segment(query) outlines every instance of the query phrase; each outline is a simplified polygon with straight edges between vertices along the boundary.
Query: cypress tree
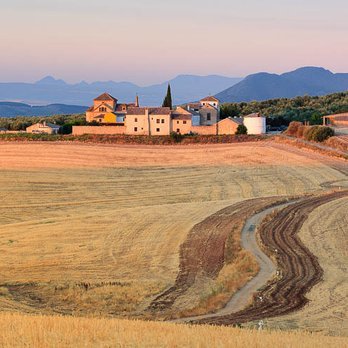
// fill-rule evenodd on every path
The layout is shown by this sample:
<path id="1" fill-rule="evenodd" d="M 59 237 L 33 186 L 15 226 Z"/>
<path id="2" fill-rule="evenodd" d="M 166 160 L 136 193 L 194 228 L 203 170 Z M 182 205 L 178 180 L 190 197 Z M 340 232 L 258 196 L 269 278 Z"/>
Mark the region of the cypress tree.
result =
<path id="1" fill-rule="evenodd" d="M 162 106 L 163 107 L 170 107 L 168 108 L 172 109 L 172 103 L 171 88 L 169 83 L 168 85 L 167 94 L 165 98 L 164 99 Z"/>

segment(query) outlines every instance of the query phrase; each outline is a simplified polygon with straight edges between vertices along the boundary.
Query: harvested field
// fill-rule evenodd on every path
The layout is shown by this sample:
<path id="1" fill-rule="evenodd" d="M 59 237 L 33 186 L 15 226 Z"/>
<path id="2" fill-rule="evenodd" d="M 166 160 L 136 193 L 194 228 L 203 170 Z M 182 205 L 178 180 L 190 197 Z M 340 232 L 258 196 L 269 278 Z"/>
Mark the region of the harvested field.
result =
<path id="1" fill-rule="evenodd" d="M 269 142 L 211 145 L 156 146 L 138 145 L 122 145 L 51 143 L 0 143 L 0 168 L 23 169 L 28 168 L 32 169 L 39 168 L 85 168 L 136 167 L 153 166 L 162 167 L 174 166 L 178 167 L 187 166 L 208 166 L 239 165 L 246 166 L 271 165 L 278 166 L 285 165 L 298 167 L 317 166 L 316 161 L 301 153 L 289 156 L 288 152 L 275 147 Z"/>
<path id="2" fill-rule="evenodd" d="M 30 347 L 34 348 L 53 347 L 165 347 L 233 347 L 238 348 L 251 347 L 266 348 L 283 346 L 287 347 L 318 348 L 329 348 L 346 347 L 348 343 L 346 338 L 328 337 L 316 334 L 295 332 L 277 332 L 242 330 L 237 328 L 181 325 L 165 323 L 133 321 L 112 319 L 78 318 L 60 317 L 29 316 L 1 314 L 0 319 L 1 330 L 0 335 L 0 346 L 5 348 L 16 347 Z"/>
<path id="3" fill-rule="evenodd" d="M 317 259 L 301 241 L 297 236 L 297 234 L 312 211 L 319 206 L 341 198 L 348 197 L 348 191 L 339 191 L 331 193 L 304 199 L 283 209 L 266 219 L 259 229 L 261 243 L 270 256 L 274 258 L 278 268 L 279 275 L 265 286 L 255 297 L 251 306 L 239 312 L 228 315 L 198 320 L 198 323 L 220 324 L 228 325 L 253 321 L 287 314 L 298 310 L 304 307 L 308 302 L 305 296 L 308 291 L 322 279 L 323 275 L 323 271 Z"/>
<path id="4" fill-rule="evenodd" d="M 347 270 L 348 260 L 347 244 L 348 240 L 348 198 L 342 198 L 323 205 L 317 208 L 311 213 L 299 232 L 299 236 L 302 241 L 317 258 L 324 272 L 323 277 L 323 281 L 314 287 L 307 296 L 309 302 L 302 310 L 280 318 L 268 320 L 267 326 L 273 328 L 290 329 L 299 328 L 314 331 L 318 331 L 332 335 L 341 335 L 348 336 L 348 307 L 347 303 L 348 283 Z"/>
<path id="5" fill-rule="evenodd" d="M 79 315 L 134 316 L 143 315 L 144 311 L 159 294 L 173 286 L 178 275 L 180 262 L 180 246 L 184 244 L 193 227 L 220 210 L 247 199 L 266 197 L 282 197 L 322 192 L 331 183 L 346 180 L 346 174 L 327 165 L 324 156 L 307 153 L 301 150 L 291 151 L 287 147 L 266 142 L 246 144 L 168 147 L 164 146 L 116 146 L 112 145 L 4 143 L 0 145 L 0 264 L 0 309 L 25 312 L 58 313 Z M 197 291 L 188 292 L 184 300 L 175 304 L 177 311 L 186 311 L 188 303 L 197 303 Z M 226 239 L 226 230 L 219 243 L 220 247 Z M 215 221 L 215 231 L 218 231 L 219 222 Z M 232 273 L 239 269 L 230 267 Z M 222 268 L 217 279 L 224 272 Z"/>

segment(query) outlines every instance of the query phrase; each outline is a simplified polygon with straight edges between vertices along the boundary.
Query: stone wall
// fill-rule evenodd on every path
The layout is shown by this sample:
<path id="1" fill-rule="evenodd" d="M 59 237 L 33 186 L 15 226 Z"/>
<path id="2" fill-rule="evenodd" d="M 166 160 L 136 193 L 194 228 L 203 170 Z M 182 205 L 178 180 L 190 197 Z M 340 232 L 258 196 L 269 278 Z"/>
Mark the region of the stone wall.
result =
<path id="1" fill-rule="evenodd" d="M 202 135 L 216 135 L 217 129 L 216 125 L 211 125 L 213 126 L 192 126 L 191 129 L 192 132 L 195 133 Z"/>
<path id="2" fill-rule="evenodd" d="M 126 127 L 122 126 L 73 126 L 72 134 L 75 135 L 92 134 L 107 135 L 126 134 Z"/>

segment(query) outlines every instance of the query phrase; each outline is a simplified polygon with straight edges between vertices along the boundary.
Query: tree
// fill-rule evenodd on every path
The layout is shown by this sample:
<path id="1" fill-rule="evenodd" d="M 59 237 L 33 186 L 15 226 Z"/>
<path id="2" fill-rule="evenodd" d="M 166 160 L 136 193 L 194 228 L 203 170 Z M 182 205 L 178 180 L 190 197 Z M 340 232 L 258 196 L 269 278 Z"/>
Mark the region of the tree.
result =
<path id="1" fill-rule="evenodd" d="M 241 124 L 241 125 L 238 126 L 235 134 L 237 135 L 246 134 L 247 134 L 247 128 L 246 126 Z"/>
<path id="2" fill-rule="evenodd" d="M 164 99 L 162 106 L 163 107 L 170 107 L 168 108 L 172 109 L 172 103 L 171 88 L 169 83 L 168 85 L 167 94 L 165 98 Z"/>

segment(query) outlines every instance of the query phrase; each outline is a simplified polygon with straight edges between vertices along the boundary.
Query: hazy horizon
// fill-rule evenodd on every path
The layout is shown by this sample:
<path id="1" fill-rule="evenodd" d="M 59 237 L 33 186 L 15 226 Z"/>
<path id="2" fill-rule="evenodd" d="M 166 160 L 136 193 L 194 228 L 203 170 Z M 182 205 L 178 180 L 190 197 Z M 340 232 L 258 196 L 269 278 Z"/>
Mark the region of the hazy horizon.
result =
<path id="1" fill-rule="evenodd" d="M 29 2 L 24 0 L 14 0 L 1 5 L 0 28 L 5 34 L 0 43 L 1 55 L 1 82 L 33 82 L 50 75 L 70 83 L 100 81 L 129 81 L 141 86 L 162 82 L 182 74 L 207 75 L 221 75 L 231 77 L 243 77 L 252 73 L 264 71 L 278 74 L 304 66 L 320 66 L 335 72 L 348 72 L 347 22 L 348 6 L 344 0 L 333 0 L 329 2 L 322 0 L 309 0 L 304 3 L 298 0 L 285 0 L 281 2 L 274 0 L 237 2 L 225 0 L 216 1 L 213 6 L 206 0 L 178 0 L 174 2 L 130 0 L 126 2 L 107 0 L 86 0 L 82 3 L 76 0 L 33 0 Z"/>

